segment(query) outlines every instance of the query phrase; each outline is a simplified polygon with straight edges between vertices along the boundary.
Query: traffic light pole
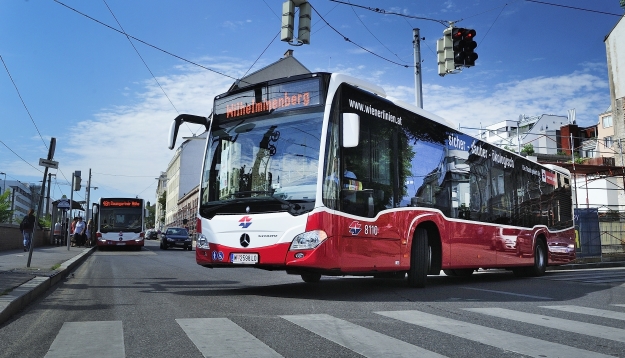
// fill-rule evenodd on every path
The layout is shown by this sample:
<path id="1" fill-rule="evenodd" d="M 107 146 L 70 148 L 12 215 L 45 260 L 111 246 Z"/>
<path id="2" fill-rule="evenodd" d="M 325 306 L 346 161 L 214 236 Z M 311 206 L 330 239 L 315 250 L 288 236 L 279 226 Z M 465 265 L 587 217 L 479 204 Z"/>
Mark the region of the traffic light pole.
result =
<path id="1" fill-rule="evenodd" d="M 69 219 L 67 222 L 67 238 L 66 242 L 68 251 L 70 250 L 71 242 L 71 225 L 73 218 L 73 196 L 74 188 L 75 172 L 73 172 L 72 175 L 72 184 L 70 192 L 70 200 Z"/>
<path id="2" fill-rule="evenodd" d="M 420 44 L 420 33 L 418 28 L 413 28 L 413 44 L 414 50 L 415 72 L 415 102 L 417 107 L 423 108 L 422 87 L 422 74 L 421 67 Z"/>

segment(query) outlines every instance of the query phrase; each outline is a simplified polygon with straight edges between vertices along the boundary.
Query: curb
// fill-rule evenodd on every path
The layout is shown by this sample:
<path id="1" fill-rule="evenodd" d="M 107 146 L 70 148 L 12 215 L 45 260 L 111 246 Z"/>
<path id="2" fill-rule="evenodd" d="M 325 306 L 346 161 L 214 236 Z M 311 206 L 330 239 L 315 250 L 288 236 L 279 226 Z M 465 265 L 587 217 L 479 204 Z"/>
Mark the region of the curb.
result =
<path id="1" fill-rule="evenodd" d="M 559 266 L 550 266 L 546 269 L 549 271 L 567 270 L 584 269 L 600 268 L 604 268 L 625 267 L 625 261 L 604 261 L 602 262 L 593 262 L 579 263 L 567 264 Z"/>
<path id="2" fill-rule="evenodd" d="M 70 272 L 78 266 L 95 251 L 96 247 L 84 250 L 73 258 L 66 261 L 61 264 L 56 274 L 50 277 L 44 276 L 37 276 L 16 288 L 9 293 L 0 297 L 0 325 L 4 323 L 15 314 L 24 308 L 52 287 L 68 276 Z"/>

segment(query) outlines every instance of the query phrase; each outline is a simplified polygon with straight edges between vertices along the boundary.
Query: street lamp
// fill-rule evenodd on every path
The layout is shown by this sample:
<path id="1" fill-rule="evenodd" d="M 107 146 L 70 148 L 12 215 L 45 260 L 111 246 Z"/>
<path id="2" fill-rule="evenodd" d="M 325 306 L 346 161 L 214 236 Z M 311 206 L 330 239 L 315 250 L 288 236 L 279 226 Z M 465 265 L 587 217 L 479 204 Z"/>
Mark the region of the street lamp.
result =
<path id="1" fill-rule="evenodd" d="M 0 195 L 4 193 L 6 186 L 6 173 L 2 172 L 0 172 L 0 175 L 4 175 L 3 185 L 2 192 L 1 190 Z"/>

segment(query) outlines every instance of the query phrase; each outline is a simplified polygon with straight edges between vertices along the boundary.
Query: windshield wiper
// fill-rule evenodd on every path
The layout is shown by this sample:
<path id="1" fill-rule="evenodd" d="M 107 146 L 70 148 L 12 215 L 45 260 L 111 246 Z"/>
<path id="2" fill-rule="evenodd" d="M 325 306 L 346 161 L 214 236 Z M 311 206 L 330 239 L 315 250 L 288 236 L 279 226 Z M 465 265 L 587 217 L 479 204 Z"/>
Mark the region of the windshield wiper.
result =
<path id="1" fill-rule="evenodd" d="M 272 195 L 275 190 L 264 190 L 266 191 L 260 190 L 262 191 L 239 191 L 229 194 L 238 198 L 243 197 L 239 195 L 250 194 L 250 198 L 252 194 L 269 194 L 265 197 L 270 198 L 271 198 L 279 202 L 288 206 L 291 210 L 296 211 L 300 210 L 301 206 L 296 203 L 292 203 L 286 200 Z M 263 197 L 257 197 L 260 199 L 265 198 Z"/>
<path id="2" fill-rule="evenodd" d="M 232 193 L 229 195 L 238 198 L 246 197 L 243 195 L 249 194 L 251 198 L 252 193 L 253 194 L 268 194 L 268 196 L 271 196 L 273 194 L 273 190 L 264 190 L 259 191 L 237 191 L 233 193 Z"/>

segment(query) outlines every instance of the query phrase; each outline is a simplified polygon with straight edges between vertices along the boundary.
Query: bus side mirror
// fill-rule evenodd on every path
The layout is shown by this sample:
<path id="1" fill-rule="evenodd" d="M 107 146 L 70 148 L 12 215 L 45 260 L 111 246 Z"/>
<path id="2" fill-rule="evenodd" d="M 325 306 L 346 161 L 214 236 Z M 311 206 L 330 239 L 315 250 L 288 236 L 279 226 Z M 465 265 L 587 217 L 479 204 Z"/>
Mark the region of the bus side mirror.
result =
<path id="1" fill-rule="evenodd" d="M 174 148 L 178 131 L 178 129 L 181 123 L 181 121 L 176 118 L 171 124 L 169 132 L 169 143 L 168 147 L 171 151 Z"/>
<path id="2" fill-rule="evenodd" d="M 358 146 L 359 140 L 359 132 L 360 122 L 359 115 L 354 113 L 343 113 L 342 117 L 343 125 L 342 139 L 343 147 L 350 148 Z"/>
<path id="3" fill-rule="evenodd" d="M 170 127 L 169 136 L 169 143 L 168 147 L 171 151 L 175 147 L 176 139 L 180 125 L 184 122 L 197 124 L 204 125 L 207 132 L 210 128 L 210 126 L 212 115 L 208 118 L 206 117 L 188 114 L 180 114 L 175 118 Z"/>

